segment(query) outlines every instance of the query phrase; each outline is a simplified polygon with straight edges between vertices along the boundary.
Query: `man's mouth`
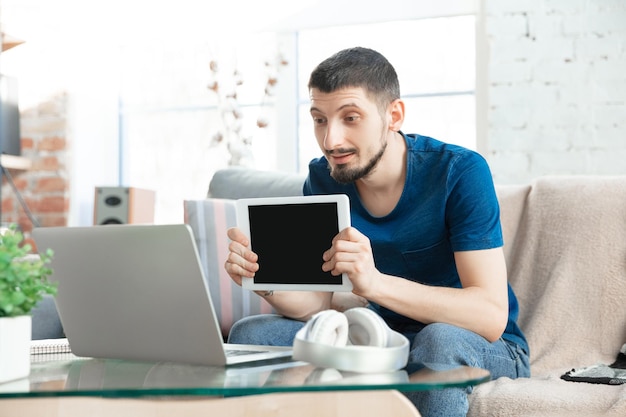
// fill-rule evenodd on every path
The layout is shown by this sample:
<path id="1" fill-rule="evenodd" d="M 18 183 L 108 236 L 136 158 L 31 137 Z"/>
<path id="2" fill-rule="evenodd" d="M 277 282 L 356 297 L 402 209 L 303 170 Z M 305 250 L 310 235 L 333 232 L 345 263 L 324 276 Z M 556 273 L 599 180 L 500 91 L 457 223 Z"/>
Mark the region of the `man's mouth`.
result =
<path id="1" fill-rule="evenodd" d="M 351 154 L 331 155 L 332 160 L 335 164 L 340 165 L 348 163 L 351 158 L 354 154 L 350 153 Z"/>
<path id="2" fill-rule="evenodd" d="M 327 157 L 333 164 L 340 165 L 348 163 L 357 152 L 351 151 L 343 151 L 335 150 L 327 152 Z"/>

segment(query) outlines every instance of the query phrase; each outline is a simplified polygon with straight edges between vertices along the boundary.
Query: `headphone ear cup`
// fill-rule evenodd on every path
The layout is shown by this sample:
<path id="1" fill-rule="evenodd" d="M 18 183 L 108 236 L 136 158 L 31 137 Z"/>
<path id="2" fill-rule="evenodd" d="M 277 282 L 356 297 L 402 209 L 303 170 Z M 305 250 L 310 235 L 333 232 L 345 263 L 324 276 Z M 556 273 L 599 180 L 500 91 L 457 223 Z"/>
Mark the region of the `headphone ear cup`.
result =
<path id="1" fill-rule="evenodd" d="M 348 341 L 348 334 L 349 330 L 347 317 L 343 314 L 335 310 L 325 310 L 314 315 L 307 324 L 307 328 L 304 336 L 307 341 L 335 346 L 345 346 Z"/>
<path id="2" fill-rule="evenodd" d="M 357 307 L 346 310 L 343 314 L 347 317 L 348 325 L 348 340 L 353 345 L 360 345 L 378 347 L 387 347 L 389 344 L 389 335 L 390 329 L 384 320 L 376 312 L 364 307 Z"/>

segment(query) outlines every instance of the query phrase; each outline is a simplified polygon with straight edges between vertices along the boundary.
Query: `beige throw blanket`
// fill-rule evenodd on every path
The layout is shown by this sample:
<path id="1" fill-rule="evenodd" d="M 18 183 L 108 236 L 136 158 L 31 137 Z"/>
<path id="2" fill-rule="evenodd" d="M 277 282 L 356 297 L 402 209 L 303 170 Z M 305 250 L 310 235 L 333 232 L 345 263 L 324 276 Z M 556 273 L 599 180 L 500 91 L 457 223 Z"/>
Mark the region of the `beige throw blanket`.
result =
<path id="1" fill-rule="evenodd" d="M 597 386 L 561 380 L 560 375 L 569 370 L 601 363 L 612 363 L 626 339 L 626 177 L 562 176 L 539 178 L 528 186 L 508 186 L 498 187 L 510 282 L 515 290 L 520 304 L 520 326 L 525 332 L 530 345 L 532 378 L 513 381 L 503 378 L 478 387 L 472 397 L 471 415 L 521 416 L 526 415 L 626 415 L 626 386 Z"/>
<path id="2" fill-rule="evenodd" d="M 626 340 L 626 177 L 607 178 L 589 177 L 545 177 L 537 180 L 529 191 L 515 237 L 505 237 L 505 245 L 510 245 L 509 278 L 518 296 L 521 307 L 520 325 L 525 330 L 531 346 L 533 373 L 540 374 L 557 369 L 584 366 L 598 362 L 611 363 L 622 345 Z"/>

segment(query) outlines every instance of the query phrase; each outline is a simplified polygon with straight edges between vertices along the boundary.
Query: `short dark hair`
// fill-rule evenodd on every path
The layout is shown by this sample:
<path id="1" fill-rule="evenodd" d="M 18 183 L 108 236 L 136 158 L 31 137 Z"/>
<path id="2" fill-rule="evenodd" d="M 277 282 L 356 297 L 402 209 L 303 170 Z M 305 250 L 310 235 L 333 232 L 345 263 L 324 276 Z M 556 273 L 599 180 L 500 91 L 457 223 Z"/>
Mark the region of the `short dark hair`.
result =
<path id="1" fill-rule="evenodd" d="M 341 50 L 323 61 L 312 71 L 308 85 L 309 89 L 315 88 L 325 93 L 330 93 L 343 88 L 352 87 L 361 87 L 378 102 L 378 106 L 382 109 L 395 100 L 400 98 L 399 83 L 395 69 L 383 55 L 371 49 L 360 47 L 355 47 Z"/>

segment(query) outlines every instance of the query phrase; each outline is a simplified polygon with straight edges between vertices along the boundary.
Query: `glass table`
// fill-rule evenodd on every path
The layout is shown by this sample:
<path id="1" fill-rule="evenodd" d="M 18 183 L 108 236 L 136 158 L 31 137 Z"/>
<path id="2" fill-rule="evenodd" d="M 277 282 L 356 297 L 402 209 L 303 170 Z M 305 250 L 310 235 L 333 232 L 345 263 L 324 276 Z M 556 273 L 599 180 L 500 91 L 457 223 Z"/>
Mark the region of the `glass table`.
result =
<path id="1" fill-rule="evenodd" d="M 135 362 L 123 360 L 80 358 L 68 353 L 39 358 L 32 363 L 29 377 L 18 380 L 0 384 L 0 398 L 18 398 L 84 396 L 93 396 L 113 398 L 134 398 L 152 396 L 206 396 L 229 397 L 282 392 L 379 390 L 418 391 L 475 385 L 488 381 L 491 377 L 487 370 L 469 367 L 458 367 L 454 368 L 437 365 L 409 364 L 405 369 L 389 373 L 363 374 L 317 368 L 307 363 L 294 361 L 289 358 L 224 367 L 199 366 L 159 362 Z"/>

